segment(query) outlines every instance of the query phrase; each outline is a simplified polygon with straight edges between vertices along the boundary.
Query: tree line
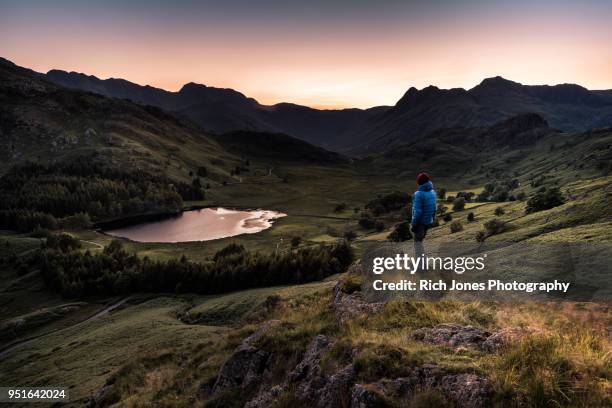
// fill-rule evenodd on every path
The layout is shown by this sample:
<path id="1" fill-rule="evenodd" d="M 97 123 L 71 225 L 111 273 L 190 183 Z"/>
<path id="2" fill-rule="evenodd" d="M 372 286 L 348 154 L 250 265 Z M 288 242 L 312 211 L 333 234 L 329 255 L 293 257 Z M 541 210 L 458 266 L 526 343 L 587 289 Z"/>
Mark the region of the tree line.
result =
<path id="1" fill-rule="evenodd" d="M 204 263 L 192 262 L 185 257 L 162 261 L 138 256 L 125 250 L 119 240 L 113 240 L 102 252 L 94 253 L 80 250 L 78 240 L 61 236 L 48 239 L 41 249 L 31 256 L 29 261 L 30 267 L 39 267 L 46 285 L 67 298 L 73 298 L 97 295 L 116 295 L 137 292 L 186 292 L 204 294 L 214 294 L 243 289 L 288 284 L 298 284 L 323 279 L 328 276 L 343 272 L 353 260 L 353 252 L 346 240 L 334 245 L 304 248 L 281 254 L 266 254 L 248 251 L 241 245 L 232 244 L 216 253 L 212 260 Z"/>
<path id="2" fill-rule="evenodd" d="M 199 200 L 204 198 L 204 193 L 200 186 L 172 180 L 162 175 L 156 175 L 139 168 L 119 168 L 89 156 L 62 163 L 41 163 L 29 162 L 15 166 L 0 178 L 0 228 L 24 231 L 31 231 L 38 227 L 52 229 L 62 226 L 62 219 L 69 217 L 64 223 L 85 222 L 89 219 L 102 219 L 156 211 L 172 212 L 181 210 L 184 200 Z"/>

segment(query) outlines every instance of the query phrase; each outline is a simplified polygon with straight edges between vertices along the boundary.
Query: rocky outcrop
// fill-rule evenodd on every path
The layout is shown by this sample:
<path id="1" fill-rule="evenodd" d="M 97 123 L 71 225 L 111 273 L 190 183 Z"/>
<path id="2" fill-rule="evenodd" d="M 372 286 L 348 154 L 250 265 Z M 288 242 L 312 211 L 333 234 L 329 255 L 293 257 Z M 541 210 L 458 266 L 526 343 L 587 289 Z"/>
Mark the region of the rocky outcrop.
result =
<path id="1" fill-rule="evenodd" d="M 465 326 L 457 324 L 440 324 L 434 327 L 417 329 L 410 334 L 410 338 L 418 340 L 431 344 L 440 345 L 445 345 L 451 347 L 455 347 L 473 345 L 481 345 L 490 335 L 490 333 L 477 328 L 473 326 Z"/>
<path id="2" fill-rule="evenodd" d="M 351 275 L 358 275 L 362 274 L 362 268 L 360 264 L 356 264 L 351 267 L 346 276 L 339 280 L 332 291 L 332 298 L 331 305 L 337 320 L 340 324 L 344 324 L 349 320 L 357 317 L 370 315 L 378 313 L 384 309 L 384 302 L 378 302 L 372 303 L 367 301 L 361 291 L 354 291 L 348 294 L 345 290 L 346 283 Z"/>
<path id="3" fill-rule="evenodd" d="M 458 348 L 472 345 L 488 352 L 495 352 L 507 345 L 518 341 L 525 336 L 538 332 L 538 329 L 530 327 L 513 327 L 507 328 L 491 333 L 469 325 L 465 326 L 456 324 L 441 324 L 436 326 L 421 328 L 413 331 L 410 335 L 411 339 L 422 341 L 426 343 L 438 345 L 444 345 L 458 349 Z"/>
<path id="4" fill-rule="evenodd" d="M 294 390 L 296 398 L 313 407 L 330 408 L 346 405 L 343 397 L 348 396 L 355 377 L 355 371 L 351 363 L 332 375 L 327 375 L 322 372 L 321 363 L 321 358 L 328 350 L 330 346 L 330 340 L 325 335 L 318 335 L 310 343 L 302 359 L 288 375 L 285 382 L 269 389 L 262 390 L 250 401 L 244 406 L 248 408 L 268 407 L 284 392 L 289 389 Z"/>
<path id="5" fill-rule="evenodd" d="M 277 320 L 272 320 L 265 323 L 254 333 L 247 337 L 224 364 L 221 368 L 213 388 L 213 394 L 223 389 L 236 387 L 245 388 L 261 384 L 264 375 L 269 365 L 269 361 L 271 357 L 271 353 L 255 346 L 255 344 L 263 335 L 267 331 L 281 322 Z"/>
<path id="6" fill-rule="evenodd" d="M 490 398 L 490 385 L 488 380 L 475 374 L 465 373 L 453 373 L 432 364 L 426 364 L 420 367 L 415 368 L 409 376 L 395 379 L 383 379 L 371 384 L 355 384 L 351 393 L 351 408 L 365 408 L 385 406 L 389 401 L 398 400 L 406 401 L 411 399 L 417 391 L 427 389 L 437 390 L 443 398 L 452 403 L 468 408 L 480 408 L 489 406 Z"/>
<path id="7" fill-rule="evenodd" d="M 506 328 L 494 333 L 485 340 L 481 345 L 482 349 L 489 352 L 495 352 L 509 344 L 519 341 L 525 336 L 538 332 L 538 329 L 531 327 L 509 327 L 511 328 Z"/>

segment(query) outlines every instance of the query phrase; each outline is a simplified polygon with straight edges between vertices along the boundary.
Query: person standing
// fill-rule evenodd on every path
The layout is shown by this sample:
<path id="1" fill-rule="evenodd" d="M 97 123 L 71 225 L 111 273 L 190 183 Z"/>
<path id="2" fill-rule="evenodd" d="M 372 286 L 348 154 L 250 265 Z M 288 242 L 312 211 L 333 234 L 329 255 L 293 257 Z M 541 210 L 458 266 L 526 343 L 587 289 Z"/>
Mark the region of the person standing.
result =
<path id="1" fill-rule="evenodd" d="M 423 242 L 428 230 L 434 222 L 437 206 L 437 197 L 431 181 L 431 176 L 427 173 L 421 172 L 417 174 L 416 181 L 419 189 L 414 193 L 412 203 L 412 212 L 411 229 L 414 235 L 414 257 L 419 257 L 425 253 Z"/>

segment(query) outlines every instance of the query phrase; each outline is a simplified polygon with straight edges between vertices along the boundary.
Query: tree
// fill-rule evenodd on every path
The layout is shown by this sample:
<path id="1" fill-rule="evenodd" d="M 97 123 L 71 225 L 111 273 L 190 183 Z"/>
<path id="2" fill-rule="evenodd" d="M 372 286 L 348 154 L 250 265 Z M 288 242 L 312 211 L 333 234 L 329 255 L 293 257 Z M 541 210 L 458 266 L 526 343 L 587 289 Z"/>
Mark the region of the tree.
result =
<path id="1" fill-rule="evenodd" d="M 357 234 L 353 231 L 347 231 L 343 234 L 344 238 L 348 241 L 353 241 L 357 236 Z"/>
<path id="2" fill-rule="evenodd" d="M 554 187 L 537 193 L 533 196 L 527 201 L 526 210 L 527 213 L 531 213 L 539 211 L 545 210 L 559 206 L 565 203 L 565 199 L 560 191 L 558 187 Z"/>
<path id="3" fill-rule="evenodd" d="M 403 223 L 396 224 L 393 231 L 388 235 L 387 240 L 394 242 L 401 242 L 412 239 L 412 234 L 410 230 L 410 222 L 401 222 Z"/>
<path id="4" fill-rule="evenodd" d="M 460 211 L 464 209 L 465 207 L 466 199 L 463 197 L 457 197 L 453 202 L 453 211 Z"/>
<path id="5" fill-rule="evenodd" d="M 475 220 L 475 216 L 473 212 L 469 212 L 471 213 L 468 213 L 467 220 L 469 222 L 473 222 Z"/>
<path id="6" fill-rule="evenodd" d="M 497 207 L 494 211 L 494 213 L 496 216 L 500 216 L 504 214 L 505 214 L 505 210 L 501 207 Z"/>

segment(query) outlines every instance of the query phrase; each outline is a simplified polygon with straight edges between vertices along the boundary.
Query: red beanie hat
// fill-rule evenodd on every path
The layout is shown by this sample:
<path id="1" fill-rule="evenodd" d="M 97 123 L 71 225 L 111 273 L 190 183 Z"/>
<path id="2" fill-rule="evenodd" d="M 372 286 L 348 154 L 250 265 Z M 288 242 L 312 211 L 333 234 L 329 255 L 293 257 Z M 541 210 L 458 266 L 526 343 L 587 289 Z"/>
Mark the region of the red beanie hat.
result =
<path id="1" fill-rule="evenodd" d="M 418 185 L 421 185 L 429 181 L 430 181 L 431 178 L 429 174 L 425 172 L 421 172 L 417 174 L 416 180 Z"/>

